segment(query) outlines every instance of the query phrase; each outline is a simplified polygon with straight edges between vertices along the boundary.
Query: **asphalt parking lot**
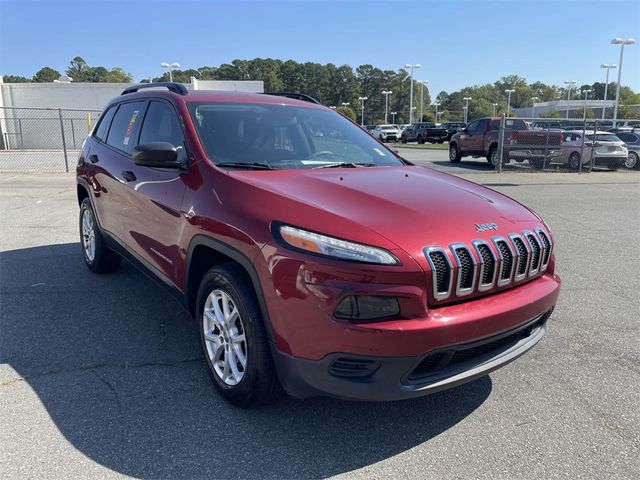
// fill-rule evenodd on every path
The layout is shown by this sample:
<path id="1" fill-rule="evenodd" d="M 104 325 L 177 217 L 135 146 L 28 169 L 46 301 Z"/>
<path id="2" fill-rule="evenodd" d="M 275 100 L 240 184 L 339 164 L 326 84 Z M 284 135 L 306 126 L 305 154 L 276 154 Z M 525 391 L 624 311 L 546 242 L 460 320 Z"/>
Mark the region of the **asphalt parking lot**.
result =
<path id="1" fill-rule="evenodd" d="M 94 276 L 84 267 L 77 236 L 77 205 L 72 174 L 0 174 L 0 478 L 112 478 L 126 476 L 149 478 L 487 478 L 636 478 L 640 467 L 640 321 L 640 172 L 559 174 L 470 172 L 467 168 L 464 177 L 490 186 L 534 208 L 550 224 L 556 239 L 557 269 L 564 281 L 560 301 L 550 321 L 547 337 L 533 351 L 497 372 L 455 389 L 416 400 L 376 404 L 319 398 L 300 401 L 287 398 L 264 408 L 247 411 L 230 406 L 216 395 L 208 377 L 192 320 L 148 279 L 126 263 L 110 276 Z"/>

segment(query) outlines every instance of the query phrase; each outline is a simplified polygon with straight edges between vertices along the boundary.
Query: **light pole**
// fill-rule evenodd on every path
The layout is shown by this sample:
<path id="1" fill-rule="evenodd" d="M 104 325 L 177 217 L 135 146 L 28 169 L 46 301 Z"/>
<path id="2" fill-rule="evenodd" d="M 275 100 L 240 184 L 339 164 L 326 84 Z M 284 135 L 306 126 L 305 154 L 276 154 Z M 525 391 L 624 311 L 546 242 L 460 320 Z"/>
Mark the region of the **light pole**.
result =
<path id="1" fill-rule="evenodd" d="M 437 124 L 438 118 L 438 107 L 440 104 L 440 102 L 438 101 L 436 101 L 431 104 L 435 106 L 435 121 Z"/>
<path id="2" fill-rule="evenodd" d="M 348 106 L 350 106 L 350 102 L 341 102 L 341 104 L 345 109 Z"/>
<path id="3" fill-rule="evenodd" d="M 587 89 L 582 91 L 583 92 L 585 96 L 584 99 L 584 103 L 583 120 L 586 120 L 586 116 L 587 102 L 588 94 L 592 92 L 592 90 L 591 89 Z"/>
<path id="4" fill-rule="evenodd" d="M 361 126 L 364 126 L 364 117 L 365 101 L 369 98 L 367 97 L 358 97 L 358 99 L 361 103 Z"/>
<path id="5" fill-rule="evenodd" d="M 389 90 L 389 91 L 384 90 L 383 92 L 382 90 L 382 94 L 385 95 L 385 124 L 389 123 L 388 122 L 388 99 L 389 95 L 393 93 L 393 92 Z"/>
<path id="6" fill-rule="evenodd" d="M 616 68 L 616 64 L 602 64 L 601 67 L 602 68 L 606 69 L 606 78 L 605 83 L 604 98 L 604 102 L 602 110 L 602 117 L 603 121 L 605 119 L 606 105 L 608 86 L 609 71 L 612 69 Z"/>
<path id="7" fill-rule="evenodd" d="M 535 102 L 540 99 L 536 96 L 532 97 L 531 96 L 532 108 L 532 118 L 535 118 Z"/>
<path id="8" fill-rule="evenodd" d="M 514 91 L 515 93 L 515 89 L 506 89 L 505 91 L 508 95 L 507 115 L 508 118 L 510 114 L 510 113 L 511 103 L 510 105 L 511 99 L 511 95 Z"/>
<path id="9" fill-rule="evenodd" d="M 409 124 L 413 123 L 413 70 L 416 69 L 421 68 L 421 64 L 405 64 L 405 68 L 409 68 L 410 70 L 410 93 Z"/>
<path id="10" fill-rule="evenodd" d="M 568 80 L 563 82 L 567 85 L 567 99 L 566 116 L 567 120 L 569 117 L 569 111 L 570 93 L 572 88 L 576 83 L 576 81 L 572 80 Z"/>
<path id="11" fill-rule="evenodd" d="M 624 40 L 617 37 L 611 40 L 611 44 L 617 44 L 621 45 L 619 64 L 618 73 L 618 79 L 616 89 L 616 97 L 614 109 L 613 123 L 613 127 L 616 127 L 617 119 L 617 114 L 619 106 L 619 97 L 621 77 L 623 59 L 624 45 L 631 45 L 635 44 L 635 39 L 631 38 Z"/>
<path id="12" fill-rule="evenodd" d="M 464 117 L 464 122 L 467 123 L 468 117 L 468 109 L 469 101 L 473 98 L 471 97 L 463 97 L 464 102 L 465 100 Z"/>
<path id="13" fill-rule="evenodd" d="M 395 124 L 395 117 L 397 113 L 397 112 L 394 111 L 389 113 L 392 115 L 392 124 Z"/>
<path id="14" fill-rule="evenodd" d="M 423 96 L 424 86 L 428 85 L 429 81 L 417 81 L 419 82 L 421 86 L 420 105 L 420 121 L 424 120 L 423 119 L 423 104 L 424 106 Z"/>
<path id="15" fill-rule="evenodd" d="M 171 63 L 167 63 L 163 62 L 159 65 L 163 68 L 164 68 L 168 69 L 170 77 L 170 82 L 173 82 L 172 73 L 173 69 L 177 69 L 180 68 L 180 64 L 175 62 Z"/>
<path id="16" fill-rule="evenodd" d="M 497 113 L 497 109 L 498 103 L 492 103 L 493 108 L 494 106 L 494 111 L 493 116 L 495 117 Z"/>

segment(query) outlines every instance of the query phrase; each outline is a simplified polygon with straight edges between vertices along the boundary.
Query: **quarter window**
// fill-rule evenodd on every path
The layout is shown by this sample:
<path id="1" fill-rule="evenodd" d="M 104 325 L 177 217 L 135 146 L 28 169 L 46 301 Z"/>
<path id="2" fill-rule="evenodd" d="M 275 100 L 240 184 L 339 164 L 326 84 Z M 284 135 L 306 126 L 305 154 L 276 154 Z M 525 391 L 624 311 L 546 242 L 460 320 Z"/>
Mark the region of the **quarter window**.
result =
<path id="1" fill-rule="evenodd" d="M 144 112 L 145 102 L 134 102 L 121 104 L 114 117 L 107 138 L 107 144 L 112 146 L 126 153 L 131 153 L 136 143 L 137 137 Z"/>
<path id="2" fill-rule="evenodd" d="M 108 130 L 111 123 L 116 110 L 117 106 L 112 106 L 103 114 L 98 126 L 94 134 L 95 137 L 105 142 Z"/>

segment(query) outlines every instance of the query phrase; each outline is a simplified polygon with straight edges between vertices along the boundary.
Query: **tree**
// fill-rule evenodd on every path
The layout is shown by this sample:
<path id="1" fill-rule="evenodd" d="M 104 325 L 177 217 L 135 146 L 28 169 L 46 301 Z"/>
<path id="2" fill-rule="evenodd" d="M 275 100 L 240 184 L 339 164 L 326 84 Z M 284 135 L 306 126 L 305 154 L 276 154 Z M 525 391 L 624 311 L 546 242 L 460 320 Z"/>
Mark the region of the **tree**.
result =
<path id="1" fill-rule="evenodd" d="M 30 83 L 32 80 L 22 76 L 14 75 L 3 75 L 2 78 L 4 83 Z"/>
<path id="2" fill-rule="evenodd" d="M 44 83 L 49 83 L 54 81 L 58 79 L 61 75 L 58 71 L 50 67 L 42 67 L 32 78 L 33 82 Z"/>
<path id="3" fill-rule="evenodd" d="M 70 63 L 70 64 L 65 73 L 70 77 L 76 82 L 84 82 L 88 80 L 86 80 L 87 72 L 90 68 L 82 57 L 76 56 Z"/>
<path id="4" fill-rule="evenodd" d="M 347 106 L 339 106 L 341 107 L 337 107 L 336 111 L 341 114 L 349 118 L 353 121 L 356 121 L 356 115 L 354 111 L 354 110 Z"/>

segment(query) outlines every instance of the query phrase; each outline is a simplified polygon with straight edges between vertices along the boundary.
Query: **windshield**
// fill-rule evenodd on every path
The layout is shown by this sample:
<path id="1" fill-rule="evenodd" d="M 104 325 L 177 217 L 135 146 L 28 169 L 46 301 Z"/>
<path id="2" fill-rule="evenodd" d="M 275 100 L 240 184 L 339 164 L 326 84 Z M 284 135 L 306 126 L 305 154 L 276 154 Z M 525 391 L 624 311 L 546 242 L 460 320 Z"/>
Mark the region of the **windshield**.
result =
<path id="1" fill-rule="evenodd" d="M 385 125 L 380 127 L 380 129 L 384 131 L 395 130 L 396 128 L 395 126 L 391 125 Z"/>
<path id="2" fill-rule="evenodd" d="M 261 164 L 276 169 L 304 169 L 344 163 L 371 166 L 398 166 L 403 164 L 400 160 L 361 129 L 337 113 L 330 110 L 283 105 L 203 103 L 194 103 L 189 106 L 200 139 L 208 157 L 218 164 L 233 164 L 237 168 L 239 164 Z"/>

